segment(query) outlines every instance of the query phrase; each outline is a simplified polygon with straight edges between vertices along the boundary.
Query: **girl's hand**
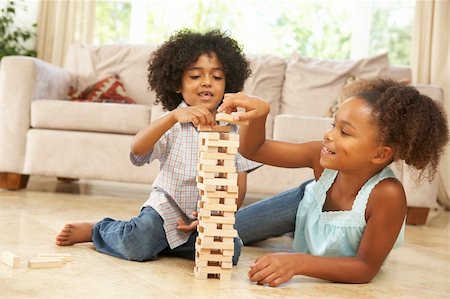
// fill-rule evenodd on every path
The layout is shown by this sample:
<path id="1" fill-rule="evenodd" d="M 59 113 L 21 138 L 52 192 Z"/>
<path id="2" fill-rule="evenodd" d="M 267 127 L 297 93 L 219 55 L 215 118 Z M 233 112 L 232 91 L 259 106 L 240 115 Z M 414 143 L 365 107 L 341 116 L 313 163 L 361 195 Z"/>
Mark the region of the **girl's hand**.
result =
<path id="1" fill-rule="evenodd" d="M 218 108 L 218 112 L 222 112 L 229 113 L 236 111 L 238 107 L 244 108 L 247 112 L 240 113 L 234 117 L 234 120 L 239 121 L 251 120 L 254 119 L 267 116 L 270 111 L 270 105 L 263 100 L 257 97 L 249 96 L 241 92 L 233 94 L 225 94 L 223 102 Z"/>
<path id="2" fill-rule="evenodd" d="M 192 122 L 196 126 L 200 125 L 215 126 L 216 122 L 214 117 L 208 109 L 202 106 L 192 106 L 188 107 L 181 107 L 176 109 L 172 111 L 174 117 L 177 122 L 183 123 L 188 122 Z"/>
<path id="3" fill-rule="evenodd" d="M 250 271 L 249 269 L 248 276 L 250 281 L 255 282 L 262 285 L 267 284 L 272 287 L 277 286 L 290 280 L 295 274 L 295 262 L 293 262 L 294 256 L 290 253 L 275 253 L 263 256 L 257 259 L 254 264 L 250 266 Z"/>

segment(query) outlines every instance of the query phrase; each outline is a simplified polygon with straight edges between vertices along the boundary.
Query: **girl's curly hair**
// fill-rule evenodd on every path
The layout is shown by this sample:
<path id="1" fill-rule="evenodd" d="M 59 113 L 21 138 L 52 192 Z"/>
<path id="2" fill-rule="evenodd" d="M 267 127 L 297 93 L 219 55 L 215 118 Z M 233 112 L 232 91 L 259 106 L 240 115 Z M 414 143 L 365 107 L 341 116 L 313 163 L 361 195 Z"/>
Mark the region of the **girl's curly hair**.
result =
<path id="1" fill-rule="evenodd" d="M 425 178 L 431 181 L 436 173 L 440 158 L 449 139 L 449 131 L 445 112 L 441 104 L 422 94 L 415 88 L 390 79 L 376 79 L 372 80 L 358 80 L 345 90 L 347 97 L 354 96 L 363 98 L 371 106 L 374 120 L 380 131 L 381 142 L 393 147 L 395 152 L 394 161 L 404 160 L 406 164 L 418 169 L 416 180 L 420 181 Z"/>
<path id="2" fill-rule="evenodd" d="M 234 93 L 242 90 L 246 79 L 250 76 L 251 72 L 248 61 L 243 53 L 242 49 L 235 40 L 230 37 L 224 32 L 218 30 L 214 30 L 204 33 L 194 32 L 188 29 L 184 29 L 174 34 L 153 53 L 149 61 L 148 72 L 148 81 L 150 89 L 156 92 L 156 99 L 155 104 L 161 102 L 165 110 L 173 110 L 180 104 L 183 99 L 181 94 L 175 92 L 181 85 L 181 81 L 184 70 L 197 61 L 198 57 L 203 54 L 215 53 L 222 64 L 224 68 L 226 82 L 225 93 Z"/>

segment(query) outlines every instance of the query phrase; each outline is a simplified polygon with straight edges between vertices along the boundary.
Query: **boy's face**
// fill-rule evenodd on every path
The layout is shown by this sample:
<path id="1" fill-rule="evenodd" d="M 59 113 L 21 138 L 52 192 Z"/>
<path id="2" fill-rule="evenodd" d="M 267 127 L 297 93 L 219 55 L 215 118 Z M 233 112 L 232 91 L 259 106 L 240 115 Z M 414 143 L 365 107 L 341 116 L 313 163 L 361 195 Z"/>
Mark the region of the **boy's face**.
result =
<path id="1" fill-rule="evenodd" d="M 199 56 L 198 60 L 185 70 L 182 76 L 180 91 L 184 100 L 189 106 L 202 105 L 206 107 L 210 111 L 214 114 L 224 95 L 226 82 L 225 75 L 222 64 L 215 53 L 208 54 L 203 54 Z"/>

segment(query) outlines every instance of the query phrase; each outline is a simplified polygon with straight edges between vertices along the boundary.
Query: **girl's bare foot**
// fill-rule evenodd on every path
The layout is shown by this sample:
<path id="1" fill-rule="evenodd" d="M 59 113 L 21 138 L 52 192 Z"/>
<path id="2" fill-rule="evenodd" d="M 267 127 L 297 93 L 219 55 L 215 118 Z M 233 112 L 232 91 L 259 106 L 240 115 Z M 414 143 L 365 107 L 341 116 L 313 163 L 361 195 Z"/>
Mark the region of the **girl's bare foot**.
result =
<path id="1" fill-rule="evenodd" d="M 55 240 L 56 245 L 63 246 L 67 246 L 83 242 L 92 242 L 92 230 L 96 222 L 84 222 L 80 223 L 66 224 L 64 227 L 56 237 L 56 242 Z"/>

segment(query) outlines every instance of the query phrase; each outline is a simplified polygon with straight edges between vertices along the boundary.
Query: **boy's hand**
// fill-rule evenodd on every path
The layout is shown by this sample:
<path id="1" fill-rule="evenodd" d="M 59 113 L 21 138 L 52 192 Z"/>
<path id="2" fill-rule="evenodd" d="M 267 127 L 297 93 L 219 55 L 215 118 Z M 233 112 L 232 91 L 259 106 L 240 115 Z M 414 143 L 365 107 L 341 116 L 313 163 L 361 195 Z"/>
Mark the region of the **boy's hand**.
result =
<path id="1" fill-rule="evenodd" d="M 248 275 L 250 281 L 263 285 L 267 284 L 273 287 L 277 286 L 288 281 L 295 275 L 295 271 L 294 267 L 295 263 L 293 261 L 294 257 L 289 253 L 276 253 L 270 254 L 258 258 L 250 268 Z"/>
<path id="2" fill-rule="evenodd" d="M 240 113 L 234 117 L 234 121 L 241 121 L 250 120 L 258 118 L 267 116 L 270 111 L 270 105 L 263 100 L 257 97 L 249 96 L 241 92 L 233 94 L 225 94 L 223 102 L 218 108 L 218 112 L 222 112 L 229 113 L 236 111 L 238 107 L 244 108 L 247 112 Z"/>
<path id="3" fill-rule="evenodd" d="M 182 231 L 186 233 L 190 232 L 197 229 L 197 226 L 199 222 L 200 221 L 196 220 L 192 221 L 190 224 L 186 224 L 183 220 L 179 220 L 176 222 L 178 226 L 177 228 Z M 197 211 L 193 211 L 192 214 L 195 217 L 197 217 L 198 213 Z"/>
<path id="4" fill-rule="evenodd" d="M 202 106 L 191 106 L 189 107 L 181 107 L 174 110 L 172 112 L 177 122 L 183 123 L 188 122 L 192 122 L 196 126 L 200 125 L 215 126 L 216 122 L 214 117 L 208 109 Z"/>

